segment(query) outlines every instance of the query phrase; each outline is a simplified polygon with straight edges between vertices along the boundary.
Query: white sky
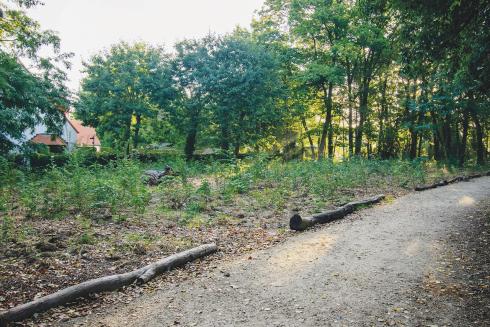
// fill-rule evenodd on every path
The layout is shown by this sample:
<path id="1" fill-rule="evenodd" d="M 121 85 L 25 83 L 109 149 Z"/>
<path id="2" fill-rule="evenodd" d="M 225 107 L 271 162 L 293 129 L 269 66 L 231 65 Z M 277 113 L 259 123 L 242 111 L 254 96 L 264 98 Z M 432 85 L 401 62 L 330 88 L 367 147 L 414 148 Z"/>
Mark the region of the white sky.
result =
<path id="1" fill-rule="evenodd" d="M 175 42 L 187 38 L 198 38 L 204 36 L 211 31 L 220 34 L 231 32 L 238 25 L 249 28 L 255 10 L 259 10 L 265 0 L 121 0 L 44 0 L 45 5 L 29 9 L 27 14 L 40 22 L 42 29 L 50 29 L 58 32 L 62 42 L 62 51 L 67 52 L 74 52 L 75 56 L 72 61 L 73 66 L 69 74 L 70 80 L 69 85 L 72 90 L 77 91 L 81 77 L 80 71 L 82 60 L 87 60 L 92 55 L 105 48 L 122 40 L 127 41 L 145 41 L 151 44 L 164 44 L 167 51 L 171 51 Z"/>

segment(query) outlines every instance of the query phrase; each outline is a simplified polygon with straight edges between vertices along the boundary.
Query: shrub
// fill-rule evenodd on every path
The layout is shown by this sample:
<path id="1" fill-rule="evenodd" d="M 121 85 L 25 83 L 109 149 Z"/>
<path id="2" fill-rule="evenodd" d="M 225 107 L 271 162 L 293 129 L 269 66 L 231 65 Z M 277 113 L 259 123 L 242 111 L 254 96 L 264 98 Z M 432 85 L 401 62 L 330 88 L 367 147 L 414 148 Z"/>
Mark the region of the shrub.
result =
<path id="1" fill-rule="evenodd" d="M 171 148 L 166 149 L 158 149 L 160 150 L 153 149 L 147 150 L 149 149 L 139 149 L 132 152 L 131 157 L 140 161 L 141 162 L 146 163 L 172 161 L 178 157 L 182 157 L 178 150 Z"/>
<path id="2" fill-rule="evenodd" d="M 81 215 L 94 219 L 105 219 L 115 216 L 119 219 L 131 214 L 143 213 L 149 200 L 149 191 L 140 179 L 141 169 L 137 164 L 128 160 L 121 160 L 115 165 L 111 164 L 107 167 L 95 166 L 88 168 L 79 165 L 77 161 L 72 161 L 64 167 L 52 167 L 40 176 L 32 176 L 31 180 L 25 184 L 21 193 L 22 203 L 26 210 L 26 215 L 31 218 L 62 218 L 68 215 Z"/>
<path id="3" fill-rule="evenodd" d="M 57 166 L 59 167 L 64 165 L 69 162 L 70 156 L 66 153 L 56 153 L 58 154 L 50 153 L 36 153 L 38 152 L 30 154 L 28 158 L 30 165 L 33 169 L 42 169 L 51 166 Z"/>

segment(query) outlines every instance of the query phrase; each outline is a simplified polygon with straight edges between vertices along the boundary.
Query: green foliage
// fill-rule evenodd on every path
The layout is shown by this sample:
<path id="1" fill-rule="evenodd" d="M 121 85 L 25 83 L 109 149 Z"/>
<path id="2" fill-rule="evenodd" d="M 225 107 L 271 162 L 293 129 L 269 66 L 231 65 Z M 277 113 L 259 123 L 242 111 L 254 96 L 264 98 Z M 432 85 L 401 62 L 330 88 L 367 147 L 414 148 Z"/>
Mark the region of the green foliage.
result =
<path id="1" fill-rule="evenodd" d="M 213 193 L 208 182 L 204 181 L 201 185 L 197 187 L 181 178 L 168 177 L 159 187 L 158 192 L 158 196 L 162 199 L 161 206 L 164 211 L 183 211 L 183 215 L 178 222 L 185 225 L 189 223 L 200 213 L 208 208 L 208 203 L 212 198 Z"/>
<path id="2" fill-rule="evenodd" d="M 277 62 L 265 48 L 251 41 L 244 36 L 230 36 L 219 41 L 217 47 L 210 55 L 207 68 L 208 74 L 202 84 L 203 89 L 210 95 L 208 100 L 212 111 L 213 120 L 218 126 L 219 141 L 222 149 L 227 152 L 233 144 L 235 156 L 239 154 L 240 146 L 255 145 L 261 138 L 265 138 L 281 125 L 283 112 L 276 104 L 281 91 L 281 83 L 277 71 Z"/>
<path id="3" fill-rule="evenodd" d="M 2 156 L 0 156 L 0 243 L 6 242 L 13 237 L 15 230 L 13 222 L 14 222 L 13 217 L 17 200 L 18 191 L 17 185 L 24 181 L 24 175 L 20 170 L 16 169 L 12 163 Z"/>
<path id="4" fill-rule="evenodd" d="M 488 153 L 489 99 L 489 51 L 488 1 L 452 1 L 429 3 L 417 0 L 355 0 L 267 0 L 252 25 L 252 31 L 238 28 L 232 33 L 224 36 L 209 35 L 201 39 L 182 41 L 175 45 L 175 54 L 165 53 L 162 48 L 142 43 L 120 43 L 92 57 L 85 65 L 85 74 L 75 112 L 85 123 L 96 127 L 103 142 L 117 152 L 138 157 L 144 162 L 167 160 L 163 154 L 140 148 L 142 144 L 156 146 L 171 143 L 189 159 L 204 158 L 225 159 L 245 153 L 268 151 L 282 155 L 284 159 L 302 158 L 305 152 L 313 159 L 344 159 L 359 156 L 382 159 L 427 157 L 439 161 L 451 161 L 462 166 L 469 160 L 484 164 Z M 59 53 L 60 40 L 54 32 L 45 32 L 21 10 L 15 10 L 4 4 L 5 17 L 0 22 L 0 151 L 9 150 L 26 129 L 42 122 L 54 133 L 59 132 L 63 116 L 60 110 L 68 106 L 64 72 L 59 66 L 66 65 L 69 55 Z M 115 161 L 113 155 L 85 154 L 85 164 Z M 246 177 L 229 182 L 230 193 L 247 192 Z M 42 4 L 37 0 L 12 1 L 22 9 Z M 45 46 L 51 47 L 56 57 L 44 58 L 38 51 Z M 33 159 L 35 166 L 45 166 L 51 159 L 44 156 Z M 32 62 L 32 67 L 24 67 L 21 63 Z"/>
<path id="5" fill-rule="evenodd" d="M 76 115 L 86 124 L 95 127 L 102 137 L 104 142 L 114 147 L 121 149 L 129 148 L 129 144 L 132 139 L 134 148 L 137 148 L 140 142 L 142 126 L 155 119 L 163 119 L 159 112 L 174 97 L 169 70 L 168 59 L 161 48 L 152 47 L 142 43 L 128 44 L 124 42 L 114 46 L 104 53 L 94 56 L 84 65 L 87 76 L 82 82 L 82 90 L 76 106 Z"/>
<path id="6" fill-rule="evenodd" d="M 168 149 L 155 150 L 149 149 L 140 149 L 131 153 L 131 158 L 135 159 L 143 163 L 166 162 L 173 161 L 181 157 L 181 153 L 175 149 L 170 148 Z"/>
<path id="7" fill-rule="evenodd" d="M 320 197 L 323 201 L 336 200 L 344 198 L 350 198 L 349 193 L 354 189 L 372 189 L 387 190 L 391 187 L 398 187 L 408 189 L 424 181 L 427 176 L 427 171 L 423 162 L 414 162 L 394 160 L 373 160 L 354 159 L 339 163 L 334 163 L 328 160 L 320 161 L 282 163 L 274 160 L 266 165 L 262 161 L 257 165 L 252 165 L 230 178 L 226 184 L 224 192 L 247 193 L 252 190 L 255 197 L 264 204 L 264 194 L 278 198 L 287 198 L 291 193 L 312 195 Z"/>
<path id="8" fill-rule="evenodd" d="M 148 190 L 141 180 L 141 169 L 134 162 L 123 160 L 105 167 L 95 166 L 86 168 L 73 162 L 63 167 L 52 167 L 39 177 L 32 176 L 32 180 L 24 184 L 21 190 L 21 201 L 26 210 L 26 215 L 31 218 L 60 219 L 73 215 L 79 215 L 93 219 L 123 219 L 132 215 L 144 212 L 150 196 Z"/>
<path id="9" fill-rule="evenodd" d="M 66 89 L 61 86 L 55 85 L 57 82 L 50 80 L 48 76 L 41 77 L 32 74 L 21 65 L 17 61 L 14 57 L 0 50 L 0 151 L 5 152 L 12 148 L 13 144 L 12 140 L 20 140 L 24 131 L 29 128 L 33 128 L 36 123 L 42 122 L 48 127 L 48 131 L 53 132 L 58 131 L 63 120 L 63 115 L 59 108 L 67 105 L 66 97 L 67 95 Z"/>
<path id="10" fill-rule="evenodd" d="M 0 6 L 4 15 L 0 20 L 0 150 L 3 154 L 14 147 L 15 141 L 21 141 L 23 132 L 28 128 L 32 128 L 38 123 L 44 123 L 50 132 L 59 132 L 64 114 L 59 110 L 68 107 L 68 91 L 64 84 L 66 80 L 66 74 L 63 70 L 69 66 L 68 60 L 72 55 L 59 52 L 60 40 L 53 31 L 41 31 L 38 23 L 30 18 L 21 10 L 12 9 L 1 1 Z M 39 50 L 44 47 L 53 49 L 54 57 L 42 56 Z M 14 1 L 20 5 L 26 7 L 37 5 L 39 1 Z M 24 65 L 28 62 L 29 66 Z"/>

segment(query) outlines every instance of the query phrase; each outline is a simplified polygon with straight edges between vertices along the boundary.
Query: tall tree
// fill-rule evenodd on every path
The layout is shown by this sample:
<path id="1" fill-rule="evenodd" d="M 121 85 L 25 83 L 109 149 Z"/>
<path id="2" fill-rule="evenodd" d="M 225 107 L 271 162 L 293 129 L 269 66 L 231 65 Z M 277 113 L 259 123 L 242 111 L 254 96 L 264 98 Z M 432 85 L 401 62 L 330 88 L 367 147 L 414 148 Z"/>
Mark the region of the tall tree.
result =
<path id="1" fill-rule="evenodd" d="M 175 124 L 180 126 L 185 132 L 185 144 L 184 151 L 188 160 L 192 159 L 197 145 L 199 129 L 204 125 L 203 121 L 208 118 L 208 110 L 209 96 L 204 87 L 208 78 L 209 70 L 209 63 L 211 59 L 211 54 L 218 45 L 218 39 L 211 35 L 199 40 L 186 40 L 181 42 L 176 45 L 177 54 L 173 62 L 173 75 L 180 95 L 179 102 L 173 115 Z"/>
<path id="2" fill-rule="evenodd" d="M 0 17 L 0 151 L 5 152 L 12 148 L 14 144 L 20 141 L 25 130 L 33 127 L 39 123 L 44 123 L 51 132 L 56 133 L 60 130 L 63 119 L 63 112 L 69 105 L 69 92 L 65 85 L 66 77 L 65 69 L 69 68 L 68 60 L 72 55 L 60 52 L 60 40 L 56 33 L 49 31 L 42 31 L 38 23 L 27 16 L 22 9 L 39 4 L 39 1 L 29 0 L 20 0 L 16 1 L 10 1 L 11 5 L 17 5 L 16 9 L 0 0 L 0 6 L 2 17 Z M 51 49 L 51 55 L 40 55 L 40 49 L 46 46 Z"/>
<path id="3" fill-rule="evenodd" d="M 82 80 L 79 100 L 76 105 L 76 115 L 85 123 L 98 129 L 104 140 L 112 145 L 129 150 L 131 139 L 133 147 L 137 148 L 140 142 L 140 132 L 144 120 L 155 119 L 160 111 L 173 99 L 174 94 L 168 56 L 164 53 L 162 48 L 152 47 L 143 43 L 128 44 L 123 42 L 112 47 L 108 50 L 91 58 L 89 62 L 84 63 L 86 77 Z"/>
<path id="4" fill-rule="evenodd" d="M 222 40 L 211 58 L 208 77 L 205 82 L 204 88 L 210 95 L 211 104 L 214 109 L 213 114 L 220 129 L 220 144 L 223 150 L 227 151 L 232 144 L 234 154 L 238 156 L 241 146 L 252 145 L 260 139 L 271 134 L 272 129 L 279 127 L 282 120 L 282 111 L 275 105 L 281 89 L 281 82 L 277 73 L 277 65 L 273 57 L 262 47 L 249 40 L 248 36 L 242 37 L 234 35 L 226 37 Z"/>

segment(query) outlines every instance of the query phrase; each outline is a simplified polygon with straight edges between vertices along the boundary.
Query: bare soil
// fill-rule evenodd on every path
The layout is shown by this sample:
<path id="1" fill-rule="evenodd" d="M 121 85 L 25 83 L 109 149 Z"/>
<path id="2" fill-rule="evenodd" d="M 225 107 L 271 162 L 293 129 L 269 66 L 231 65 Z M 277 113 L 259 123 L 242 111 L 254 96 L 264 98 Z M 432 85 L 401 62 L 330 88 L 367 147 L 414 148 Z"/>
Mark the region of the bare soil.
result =
<path id="1" fill-rule="evenodd" d="M 220 259 L 212 258 L 188 266 L 187 272 L 179 271 L 167 275 L 148 287 L 144 294 L 125 305 L 103 306 L 94 304 L 93 313 L 83 318 L 69 319 L 71 313 L 64 311 L 66 321 L 57 323 L 62 326 L 322 326 L 490 326 L 490 255 L 488 249 L 490 238 L 490 176 L 424 192 L 413 193 L 352 215 L 346 219 L 302 233 L 275 246 L 241 255 L 231 261 L 229 256 Z"/>

